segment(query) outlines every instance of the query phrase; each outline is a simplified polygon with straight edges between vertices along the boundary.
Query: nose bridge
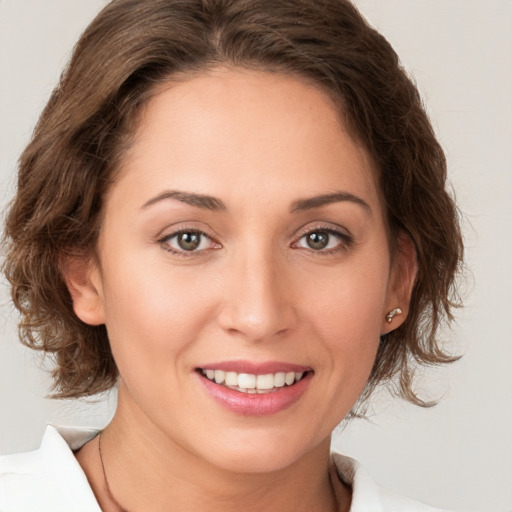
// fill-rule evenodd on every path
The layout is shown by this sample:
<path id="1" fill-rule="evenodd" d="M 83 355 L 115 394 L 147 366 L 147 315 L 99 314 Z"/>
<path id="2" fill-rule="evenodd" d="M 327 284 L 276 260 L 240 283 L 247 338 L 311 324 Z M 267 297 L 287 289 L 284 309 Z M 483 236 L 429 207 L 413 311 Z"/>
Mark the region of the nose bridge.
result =
<path id="1" fill-rule="evenodd" d="M 258 341 L 286 331 L 294 325 L 294 311 L 290 288 L 287 285 L 287 272 L 279 253 L 271 248 L 263 247 L 259 244 L 252 243 L 245 246 L 234 254 L 230 265 L 229 278 L 230 284 L 225 298 L 221 315 L 221 322 L 223 327 L 232 333 L 236 333 L 252 341 Z"/>

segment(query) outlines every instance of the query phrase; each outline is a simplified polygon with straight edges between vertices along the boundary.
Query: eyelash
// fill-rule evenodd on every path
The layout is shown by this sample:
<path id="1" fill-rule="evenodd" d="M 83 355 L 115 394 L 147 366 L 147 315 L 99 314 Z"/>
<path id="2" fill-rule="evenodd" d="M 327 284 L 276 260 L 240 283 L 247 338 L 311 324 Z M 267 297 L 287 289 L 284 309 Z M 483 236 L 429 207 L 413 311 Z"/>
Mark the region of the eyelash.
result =
<path id="1" fill-rule="evenodd" d="M 348 249 L 353 245 L 354 241 L 353 237 L 345 232 L 325 226 L 318 226 L 312 229 L 309 229 L 303 232 L 291 246 L 301 250 L 309 251 L 315 254 L 324 255 L 328 255 L 335 254 Z M 221 246 L 208 235 L 202 231 L 195 229 L 181 229 L 157 240 L 157 243 L 161 245 L 163 249 L 170 253 L 179 257 L 191 257 L 208 249 L 192 250 L 188 251 L 184 249 L 178 250 L 169 245 L 170 240 L 184 234 L 191 234 L 200 236 L 202 238 L 204 237 L 212 243 Z M 317 250 L 310 248 L 298 246 L 299 242 L 306 237 L 316 233 L 320 233 L 335 237 L 340 241 L 336 246 L 326 250 L 321 249 Z M 199 245 L 203 244 L 201 240 Z"/>
<path id="2" fill-rule="evenodd" d="M 172 254 L 179 257 L 190 257 L 199 253 L 207 249 L 193 250 L 188 251 L 184 249 L 178 250 L 174 248 L 169 245 L 172 239 L 184 234 L 190 234 L 197 235 L 202 238 L 205 238 L 211 242 L 220 246 L 221 245 L 216 242 L 208 235 L 202 231 L 195 229 L 181 229 L 177 231 L 163 237 L 157 240 L 157 243 L 161 245 L 163 249 Z M 200 245 L 203 243 L 200 241 Z"/>
<path id="3" fill-rule="evenodd" d="M 304 247 L 297 247 L 298 249 L 312 252 L 312 253 L 324 256 L 332 255 L 349 249 L 353 245 L 354 241 L 353 237 L 346 232 L 335 229 L 329 226 L 319 226 L 305 230 L 292 245 L 296 246 L 302 239 L 315 233 L 319 233 L 326 234 L 339 240 L 339 242 L 336 246 L 329 249 L 320 250 Z"/>

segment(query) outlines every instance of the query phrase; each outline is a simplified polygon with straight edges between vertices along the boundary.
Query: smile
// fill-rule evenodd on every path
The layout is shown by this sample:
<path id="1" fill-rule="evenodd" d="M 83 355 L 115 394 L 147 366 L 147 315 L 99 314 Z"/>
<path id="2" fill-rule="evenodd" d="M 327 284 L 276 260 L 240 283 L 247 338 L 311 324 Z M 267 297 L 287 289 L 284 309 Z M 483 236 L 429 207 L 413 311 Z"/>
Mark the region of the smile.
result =
<path id="1" fill-rule="evenodd" d="M 306 392 L 315 374 L 313 369 L 305 366 L 279 362 L 270 362 L 258 364 L 249 362 L 233 361 L 207 365 L 196 368 L 196 373 L 205 391 L 218 405 L 232 413 L 247 416 L 267 416 L 283 411 L 299 401 Z"/>
<path id="2" fill-rule="evenodd" d="M 292 386 L 301 380 L 305 374 L 304 372 L 281 372 L 258 375 L 249 373 L 238 373 L 234 371 L 227 371 L 216 369 L 200 369 L 201 374 L 209 380 L 223 386 L 243 393 L 254 394 L 262 394 L 275 392 L 286 386 Z"/>

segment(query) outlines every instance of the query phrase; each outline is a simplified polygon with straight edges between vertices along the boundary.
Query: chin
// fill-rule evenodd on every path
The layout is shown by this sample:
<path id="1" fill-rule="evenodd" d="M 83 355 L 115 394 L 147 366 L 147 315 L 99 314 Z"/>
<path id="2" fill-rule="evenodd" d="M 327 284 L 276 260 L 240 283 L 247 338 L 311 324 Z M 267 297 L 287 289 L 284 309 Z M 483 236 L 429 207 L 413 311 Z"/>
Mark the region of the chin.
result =
<path id="1" fill-rule="evenodd" d="M 316 443 L 309 439 L 301 439 L 298 435 L 293 436 L 288 429 L 278 435 L 274 432 L 261 428 L 257 431 L 234 434 L 214 442 L 210 439 L 211 450 L 204 456 L 212 464 L 227 471 L 238 473 L 270 473 L 280 471 L 295 464 L 302 459 L 307 457 L 317 450 L 325 450 L 328 455 L 330 446 L 330 437 Z"/>
<path id="2" fill-rule="evenodd" d="M 291 466 L 300 459 L 300 455 L 296 453 L 287 454 L 280 451 L 267 451 L 263 453 L 260 451 L 256 453 L 252 450 L 247 450 L 245 454 L 239 451 L 223 454 L 213 455 L 212 463 L 223 470 L 239 474 L 246 473 L 260 474 L 278 472 Z"/>

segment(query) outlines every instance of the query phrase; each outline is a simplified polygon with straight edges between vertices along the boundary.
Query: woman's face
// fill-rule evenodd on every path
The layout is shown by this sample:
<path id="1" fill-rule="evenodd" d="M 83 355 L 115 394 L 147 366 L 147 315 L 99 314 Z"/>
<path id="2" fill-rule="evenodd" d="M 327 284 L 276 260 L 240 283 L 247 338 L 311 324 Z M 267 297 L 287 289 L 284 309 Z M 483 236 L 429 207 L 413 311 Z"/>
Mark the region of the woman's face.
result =
<path id="1" fill-rule="evenodd" d="M 151 429 L 191 454 L 223 468 L 252 471 L 269 471 L 283 468 L 329 442 L 331 432 L 352 407 L 364 387 L 374 362 L 380 335 L 389 329 L 384 315 L 400 301 L 397 273 L 391 264 L 382 206 L 368 153 L 349 135 L 327 95 L 298 79 L 263 72 L 219 69 L 161 89 L 149 103 L 118 177 L 106 198 L 104 219 L 98 245 L 99 262 L 86 277 L 87 284 L 74 284 L 75 311 L 84 321 L 94 324 L 105 323 L 120 376 L 118 414 L 125 414 L 138 429 Z"/>

